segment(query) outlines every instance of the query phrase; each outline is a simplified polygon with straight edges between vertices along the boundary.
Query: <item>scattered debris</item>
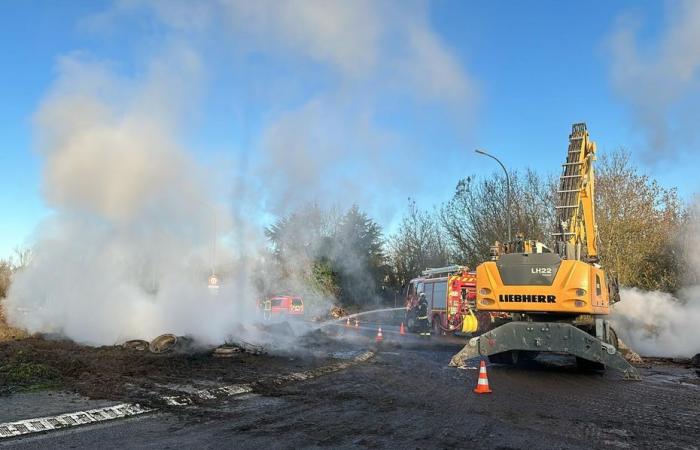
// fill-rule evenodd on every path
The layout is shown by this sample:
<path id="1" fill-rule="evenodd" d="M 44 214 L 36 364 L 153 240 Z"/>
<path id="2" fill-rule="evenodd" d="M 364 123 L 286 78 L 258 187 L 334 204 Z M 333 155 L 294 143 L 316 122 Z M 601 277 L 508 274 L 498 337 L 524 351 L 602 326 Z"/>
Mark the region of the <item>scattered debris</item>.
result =
<path id="1" fill-rule="evenodd" d="M 346 316 L 347 312 L 343 308 L 336 306 L 335 306 L 331 308 L 330 314 L 331 318 L 335 319 L 339 319 Z"/>
<path id="2" fill-rule="evenodd" d="M 125 342 L 122 346 L 125 349 L 133 350 L 138 351 L 144 351 L 148 350 L 150 345 L 148 341 L 140 339 L 130 340 Z"/>
<path id="3" fill-rule="evenodd" d="M 212 354 L 216 357 L 230 357 L 237 353 L 246 353 L 254 355 L 261 355 L 267 353 L 263 346 L 253 344 L 243 341 L 239 341 L 237 342 L 228 342 L 225 344 L 216 348 Z"/>
<path id="4" fill-rule="evenodd" d="M 319 322 L 323 322 L 329 320 L 337 320 L 342 318 L 348 315 L 347 311 L 343 308 L 338 306 L 332 306 L 328 313 L 324 315 L 315 316 L 312 321 Z"/>
<path id="5" fill-rule="evenodd" d="M 644 364 L 644 360 L 642 358 L 638 353 L 634 351 L 628 346 L 620 339 L 618 337 L 618 349 L 622 355 L 626 360 L 632 364 Z"/>

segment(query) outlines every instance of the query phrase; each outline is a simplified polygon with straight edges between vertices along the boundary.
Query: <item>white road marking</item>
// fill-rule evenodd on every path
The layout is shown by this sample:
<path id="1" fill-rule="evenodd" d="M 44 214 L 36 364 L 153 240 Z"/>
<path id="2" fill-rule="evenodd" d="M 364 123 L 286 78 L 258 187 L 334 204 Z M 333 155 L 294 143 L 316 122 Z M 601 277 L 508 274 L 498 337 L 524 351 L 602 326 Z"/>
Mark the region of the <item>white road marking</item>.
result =
<path id="1" fill-rule="evenodd" d="M 86 424 L 95 423 L 138 415 L 154 411 L 153 409 L 130 403 L 123 403 L 116 405 L 102 408 L 63 414 L 59 415 L 28 419 L 19 421 L 0 424 L 0 439 L 19 436 L 34 433 L 73 427 Z"/>

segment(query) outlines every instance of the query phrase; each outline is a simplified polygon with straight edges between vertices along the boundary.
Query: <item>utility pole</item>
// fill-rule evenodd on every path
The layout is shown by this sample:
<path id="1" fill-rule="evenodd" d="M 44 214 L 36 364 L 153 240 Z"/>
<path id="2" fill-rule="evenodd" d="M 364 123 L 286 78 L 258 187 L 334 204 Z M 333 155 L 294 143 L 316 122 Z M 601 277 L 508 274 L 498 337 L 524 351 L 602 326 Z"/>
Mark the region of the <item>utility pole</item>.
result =
<path id="1" fill-rule="evenodd" d="M 479 149 L 476 149 L 475 152 L 482 155 L 489 157 L 493 159 L 500 165 L 504 172 L 506 177 L 507 191 L 507 216 L 508 238 L 509 246 L 512 241 L 511 232 L 511 192 L 509 175 L 503 163 L 499 159 L 483 150 Z"/>

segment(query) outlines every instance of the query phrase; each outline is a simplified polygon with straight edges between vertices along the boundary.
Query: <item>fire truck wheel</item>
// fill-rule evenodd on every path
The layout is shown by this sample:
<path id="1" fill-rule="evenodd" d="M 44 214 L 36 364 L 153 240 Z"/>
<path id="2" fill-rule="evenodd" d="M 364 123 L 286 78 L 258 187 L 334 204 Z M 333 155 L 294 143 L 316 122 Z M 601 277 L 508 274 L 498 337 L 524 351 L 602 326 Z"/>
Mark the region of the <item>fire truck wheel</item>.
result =
<path id="1" fill-rule="evenodd" d="M 406 326 L 409 332 L 416 332 L 416 322 L 415 315 L 413 314 L 407 314 L 406 319 Z"/>
<path id="2" fill-rule="evenodd" d="M 432 321 L 432 332 L 433 336 L 441 336 L 443 335 L 443 331 L 440 325 L 440 321 L 439 317 L 434 317 Z"/>

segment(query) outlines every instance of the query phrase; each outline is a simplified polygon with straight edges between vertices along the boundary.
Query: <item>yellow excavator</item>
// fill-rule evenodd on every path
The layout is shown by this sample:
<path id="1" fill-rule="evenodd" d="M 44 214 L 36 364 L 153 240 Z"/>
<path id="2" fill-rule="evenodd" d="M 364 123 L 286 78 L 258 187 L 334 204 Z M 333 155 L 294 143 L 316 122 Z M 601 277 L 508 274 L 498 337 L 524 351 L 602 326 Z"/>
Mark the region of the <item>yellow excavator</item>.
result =
<path id="1" fill-rule="evenodd" d="M 451 365 L 460 367 L 468 359 L 486 356 L 493 362 L 511 364 L 534 358 L 541 352 L 566 353 L 575 356 L 579 365 L 586 368 L 601 369 L 607 366 L 621 371 L 626 379 L 639 379 L 638 371 L 624 359 L 618 350 L 618 339 L 607 318 L 611 304 L 619 299 L 616 280 L 608 278 L 598 263 L 597 234 L 594 198 L 594 167 L 596 144 L 590 140 L 585 122 L 572 125 L 567 156 L 560 179 L 558 192 L 556 246 L 554 252 L 537 241 L 526 240 L 519 234 L 513 242 L 492 246 L 492 260 L 478 266 L 476 272 L 476 309 L 483 311 L 509 312 L 513 320 L 478 337 L 470 339 L 465 347 L 452 358 Z"/>

